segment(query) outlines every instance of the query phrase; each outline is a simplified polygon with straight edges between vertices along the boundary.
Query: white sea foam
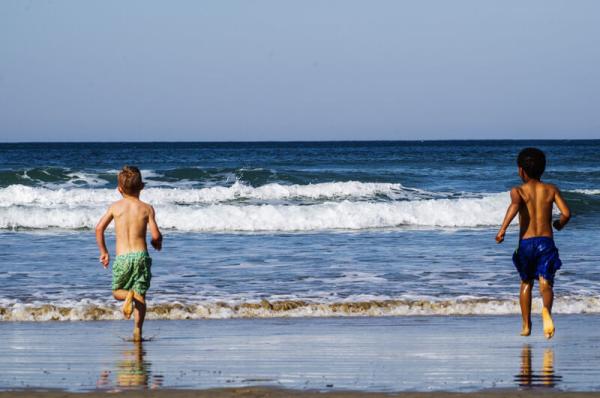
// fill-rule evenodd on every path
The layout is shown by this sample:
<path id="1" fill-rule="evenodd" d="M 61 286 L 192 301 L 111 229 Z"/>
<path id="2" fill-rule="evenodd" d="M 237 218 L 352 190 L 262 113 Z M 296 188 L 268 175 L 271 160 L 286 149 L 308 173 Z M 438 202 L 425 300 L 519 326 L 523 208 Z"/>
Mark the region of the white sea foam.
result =
<path id="1" fill-rule="evenodd" d="M 307 231 L 337 229 L 354 230 L 405 226 L 444 227 L 472 227 L 497 225 L 501 222 L 503 214 L 508 203 L 508 194 L 502 193 L 479 198 L 437 199 L 405 201 L 369 202 L 354 202 L 346 200 L 308 205 L 265 204 L 261 205 L 217 204 L 198 206 L 181 206 L 154 201 L 159 223 L 164 228 L 185 231 Z M 0 207 L 0 228 L 8 229 L 19 228 L 91 228 L 104 211 L 103 207 L 90 198 L 85 204 L 81 201 L 51 206 L 25 206 L 13 205 Z M 49 200 L 50 196 L 46 197 L 42 195 L 37 199 L 41 202 Z"/>
<path id="2" fill-rule="evenodd" d="M 589 195 L 600 195 L 600 189 L 576 189 L 572 190 L 569 190 L 569 192 L 573 192 L 578 193 Z"/>
<path id="3" fill-rule="evenodd" d="M 220 302 L 180 303 L 149 303 L 147 315 L 148 319 L 164 319 L 169 320 L 192 319 L 262 318 L 291 317 L 398 316 L 450 316 L 473 315 L 497 315 L 518 314 L 520 310 L 517 299 L 461 298 L 444 300 L 423 300 L 393 299 L 370 301 L 315 302 L 298 300 L 270 301 L 231 303 Z M 0 304 L 0 321 L 47 321 L 51 320 L 68 321 L 112 320 L 123 319 L 118 305 L 101 301 L 83 300 L 57 303 L 36 303 L 26 304 L 13 301 Z M 567 314 L 600 313 L 600 298 L 589 297 L 561 297 L 556 299 L 552 313 Z M 533 304 L 533 311 L 537 312 L 541 311 L 541 302 L 536 299 Z"/>
<path id="4" fill-rule="evenodd" d="M 102 186 L 108 184 L 108 181 L 101 178 L 96 174 L 92 173 L 76 172 L 66 174 L 71 178 L 68 182 L 67 186 L 72 186 L 70 187 L 81 185 L 79 184 L 84 184 L 91 187 L 95 187 Z M 61 185 L 58 186 L 62 187 Z"/>
<path id="5" fill-rule="evenodd" d="M 322 200 L 341 199 L 368 199 L 380 195 L 389 199 L 400 200 L 405 200 L 440 197 L 442 195 L 416 189 L 406 188 L 400 184 L 384 183 L 367 183 L 351 181 L 345 182 L 324 183 L 303 185 L 283 185 L 275 183 L 265 185 L 258 187 L 253 187 L 237 182 L 228 187 L 218 186 L 197 189 L 165 188 L 148 188 L 142 191 L 142 199 L 154 204 L 203 204 L 252 199 L 260 201 L 272 201 L 294 199 L 318 199 Z M 64 205 L 73 206 L 96 204 L 106 204 L 118 199 L 119 195 L 116 189 L 84 189 L 80 188 L 64 189 L 52 189 L 19 185 L 13 185 L 0 189 L 0 207 L 33 205 L 48 206 Z"/>
<path id="6" fill-rule="evenodd" d="M 61 188 L 56 190 L 47 188 L 33 187 L 18 185 L 10 185 L 12 186 L 0 189 L 0 207 L 25 206 L 32 206 L 44 208 L 66 208 L 71 209 L 79 206 L 104 205 L 119 199 L 119 195 L 117 191 L 112 189 L 81 189 L 77 188 L 69 189 Z"/>
<path id="7" fill-rule="evenodd" d="M 402 226 L 453 227 L 471 227 L 497 225 L 500 221 L 508 199 L 507 193 L 491 194 L 481 197 L 464 196 L 457 199 L 444 199 L 442 194 L 407 188 L 400 184 L 382 183 L 366 183 L 351 181 L 302 185 L 269 184 L 258 187 L 251 187 L 238 182 L 228 187 L 219 186 L 197 189 L 165 188 L 148 188 L 143 191 L 142 198 L 156 207 L 160 224 L 165 228 L 184 231 L 302 231 L 333 229 L 352 229 L 386 228 Z M 91 228 L 109 204 L 121 197 L 115 189 L 91 188 L 54 189 L 16 185 L 0 189 L 0 229 L 31 228 L 37 229 L 56 228 L 72 229 Z"/>

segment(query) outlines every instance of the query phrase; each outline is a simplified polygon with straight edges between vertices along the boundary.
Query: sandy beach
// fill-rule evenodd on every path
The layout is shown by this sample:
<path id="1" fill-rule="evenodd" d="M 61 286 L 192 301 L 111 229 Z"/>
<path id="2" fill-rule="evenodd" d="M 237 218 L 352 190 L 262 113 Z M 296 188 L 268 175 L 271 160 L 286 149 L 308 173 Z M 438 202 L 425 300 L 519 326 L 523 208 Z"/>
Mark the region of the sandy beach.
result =
<path id="1" fill-rule="evenodd" d="M 577 398 L 600 396 L 600 0 L 477 1 L 311 0 L 156 1 L 0 0 L 0 398 L 385 398 Z"/>
<path id="2" fill-rule="evenodd" d="M 116 321 L 81 322 L 0 322 L 0 386 L 2 390 L 31 389 L 55 389 L 77 392 L 178 389 L 195 390 L 230 388 L 268 387 L 268 390 L 228 390 L 218 393 L 224 396 L 249 391 L 250 396 L 282 396 L 287 394 L 270 388 L 301 391 L 381 393 L 446 391 L 453 392 L 474 392 L 492 389 L 560 391 L 598 391 L 600 387 L 600 360 L 597 354 L 597 331 L 600 326 L 600 317 L 593 315 L 557 315 L 557 336 L 548 342 L 541 335 L 539 318 L 534 319 L 534 335 L 528 339 L 518 336 L 519 318 L 515 316 L 344 318 L 253 319 L 196 321 L 149 321 L 145 334 L 152 339 L 140 345 L 126 341 L 130 331 L 131 323 Z"/>

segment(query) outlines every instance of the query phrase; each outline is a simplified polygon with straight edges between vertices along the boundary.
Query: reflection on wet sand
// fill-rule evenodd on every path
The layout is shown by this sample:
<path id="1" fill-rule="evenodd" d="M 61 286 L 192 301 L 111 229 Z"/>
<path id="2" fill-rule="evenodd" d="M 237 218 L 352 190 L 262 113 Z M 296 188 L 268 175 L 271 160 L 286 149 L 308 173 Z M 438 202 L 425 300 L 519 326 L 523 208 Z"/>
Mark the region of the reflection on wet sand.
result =
<path id="1" fill-rule="evenodd" d="M 116 370 L 116 379 L 114 385 L 111 381 L 111 371 L 102 371 L 96 386 L 100 389 L 110 389 L 114 387 L 114 391 L 119 391 L 123 389 L 155 389 L 160 387 L 163 383 L 163 376 L 159 375 L 152 375 L 151 369 L 151 363 L 144 359 L 146 353 L 143 347 L 143 342 L 134 342 L 133 349 L 129 349 L 122 352 L 122 359 L 117 363 Z"/>
<path id="2" fill-rule="evenodd" d="M 543 356 L 541 372 L 537 374 L 532 370 L 532 350 L 530 345 L 527 344 L 523 346 L 521 353 L 521 363 L 520 374 L 515 376 L 515 382 L 521 387 L 545 387 L 554 388 L 562 379 L 562 377 L 554 374 L 554 351 L 550 348 L 545 349 Z"/>

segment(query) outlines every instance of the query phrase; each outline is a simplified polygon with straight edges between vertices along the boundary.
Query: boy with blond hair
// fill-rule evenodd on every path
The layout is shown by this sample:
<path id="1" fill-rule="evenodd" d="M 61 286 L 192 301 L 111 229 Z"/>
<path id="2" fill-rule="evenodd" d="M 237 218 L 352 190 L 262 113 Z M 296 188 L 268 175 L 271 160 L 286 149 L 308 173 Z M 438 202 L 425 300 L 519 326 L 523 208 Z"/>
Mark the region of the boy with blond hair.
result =
<path id="1" fill-rule="evenodd" d="M 133 341 L 142 341 L 142 329 L 146 311 L 145 295 L 150 285 L 152 260 L 148 253 L 146 241 L 147 228 L 149 227 L 151 235 L 151 244 L 157 251 L 162 249 L 162 237 L 155 219 L 155 212 L 152 206 L 139 199 L 140 193 L 144 186 L 139 168 L 132 166 L 124 166 L 118 176 L 118 190 L 124 198 L 112 204 L 96 226 L 96 238 L 100 253 L 100 261 L 105 268 L 109 266 L 110 258 L 105 242 L 104 231 L 114 219 L 115 224 L 116 246 L 116 257 L 112 266 L 112 289 L 114 298 L 124 302 L 122 310 L 125 318 L 129 319 L 134 313 L 134 324 Z"/>

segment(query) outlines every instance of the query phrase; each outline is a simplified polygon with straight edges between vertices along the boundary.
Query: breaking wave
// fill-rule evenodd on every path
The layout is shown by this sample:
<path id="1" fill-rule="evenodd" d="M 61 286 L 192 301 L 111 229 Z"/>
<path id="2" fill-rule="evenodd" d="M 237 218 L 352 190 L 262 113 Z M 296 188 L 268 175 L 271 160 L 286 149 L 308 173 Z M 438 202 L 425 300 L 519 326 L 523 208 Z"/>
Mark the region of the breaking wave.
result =
<path id="1" fill-rule="evenodd" d="M 508 202 L 508 194 L 502 193 L 478 198 L 436 199 L 375 202 L 342 200 L 336 202 L 330 201 L 313 204 L 264 204 L 256 205 L 212 204 L 200 206 L 185 206 L 155 201 L 158 221 L 163 228 L 184 231 L 212 232 L 225 231 L 309 231 L 339 229 L 353 230 L 407 226 L 442 227 L 474 227 L 499 225 Z M 69 229 L 92 228 L 105 210 L 104 206 L 90 199 L 86 204 L 82 202 L 41 206 L 5 205 L 0 207 L 0 228 L 7 229 L 29 228 L 34 229 L 60 228 Z M 38 200 L 51 200 L 51 196 L 42 196 Z"/>
<path id="2" fill-rule="evenodd" d="M 571 192 L 578 193 L 591 196 L 600 195 L 600 189 L 576 189 L 568 191 Z"/>
<path id="3" fill-rule="evenodd" d="M 352 230 L 405 227 L 463 228 L 495 226 L 501 223 L 509 198 L 506 193 L 488 194 L 433 192 L 407 187 L 397 183 L 374 183 L 353 181 L 295 185 L 273 183 L 256 187 L 249 186 L 238 181 L 230 186 L 217 186 L 201 188 L 148 188 L 143 191 L 142 199 L 156 206 L 159 223 L 163 228 L 188 232 L 255 232 L 288 231 Z M 0 229 L 85 229 L 92 228 L 109 204 L 121 198 L 116 189 L 100 188 L 69 188 L 53 189 L 20 185 L 12 185 L 0 189 Z M 566 196 L 575 214 L 590 214 L 600 210 L 600 190 L 582 189 L 567 191 Z"/>
<path id="4" fill-rule="evenodd" d="M 353 181 L 298 185 L 284 185 L 275 183 L 254 187 L 237 182 L 228 187 L 218 186 L 194 189 L 174 188 L 148 188 L 142 191 L 142 199 L 155 205 L 166 204 L 188 205 L 201 204 L 210 204 L 224 202 L 246 200 L 269 201 L 278 201 L 294 199 L 304 200 L 309 199 L 317 200 L 350 199 L 370 199 L 379 197 L 390 200 L 409 200 L 441 197 L 443 195 L 412 188 L 406 188 L 400 184 L 388 183 L 369 183 Z M 99 204 L 105 205 L 121 198 L 115 189 L 52 189 L 19 185 L 13 185 L 0 189 L 0 207 L 32 205 L 49 207 L 62 205 L 72 207 Z"/>
<path id="5" fill-rule="evenodd" d="M 518 300 L 508 299 L 466 298 L 460 299 L 434 301 L 430 300 L 373 300 L 369 301 L 324 303 L 298 300 L 247 302 L 237 304 L 225 303 L 149 303 L 147 315 L 148 319 L 176 320 L 193 319 L 269 318 L 286 317 L 334 317 L 357 316 L 369 317 L 382 316 L 450 316 L 473 315 L 499 315 L 520 314 Z M 123 319 L 120 308 L 116 305 L 86 300 L 79 302 L 56 304 L 41 303 L 37 304 L 7 303 L 0 306 L 0 321 L 73 321 L 118 320 Z M 556 298 L 553 313 L 569 314 L 600 313 L 600 298 L 592 297 L 573 297 Z M 537 299 L 533 304 L 533 310 L 537 312 L 541 311 L 541 302 Z"/>

